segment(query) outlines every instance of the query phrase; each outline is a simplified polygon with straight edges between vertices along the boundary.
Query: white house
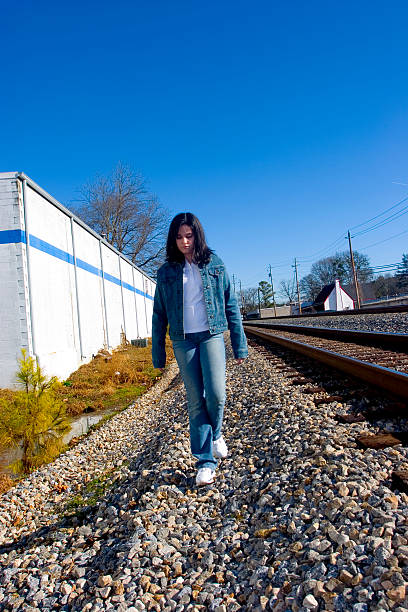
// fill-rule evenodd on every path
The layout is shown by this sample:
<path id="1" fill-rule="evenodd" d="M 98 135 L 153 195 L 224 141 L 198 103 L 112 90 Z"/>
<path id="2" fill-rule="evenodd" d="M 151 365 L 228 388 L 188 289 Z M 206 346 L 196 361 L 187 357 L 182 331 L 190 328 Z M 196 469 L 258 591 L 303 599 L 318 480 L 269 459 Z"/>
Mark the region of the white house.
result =
<path id="1" fill-rule="evenodd" d="M 353 300 L 340 285 L 339 281 L 337 278 L 334 283 L 329 284 L 323 287 L 313 303 L 313 309 L 316 311 L 335 311 L 354 310 L 354 302 Z"/>

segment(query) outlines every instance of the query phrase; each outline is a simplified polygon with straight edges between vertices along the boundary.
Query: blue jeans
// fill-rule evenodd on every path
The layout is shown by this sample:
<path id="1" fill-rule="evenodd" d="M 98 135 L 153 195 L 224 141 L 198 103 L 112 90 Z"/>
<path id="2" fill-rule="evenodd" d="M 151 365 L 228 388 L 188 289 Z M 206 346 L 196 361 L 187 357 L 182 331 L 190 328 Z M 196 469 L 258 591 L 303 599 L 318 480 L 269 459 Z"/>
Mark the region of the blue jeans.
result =
<path id="1" fill-rule="evenodd" d="M 173 347 L 175 355 L 186 390 L 188 407 L 189 419 L 191 452 L 197 460 L 197 468 L 208 467 L 214 469 L 217 465 L 217 461 L 213 456 L 213 441 L 220 437 L 226 396 L 225 389 L 225 367 L 226 361 L 223 333 L 212 335 L 207 331 L 195 333 L 187 333 L 184 340 L 173 340 Z"/>

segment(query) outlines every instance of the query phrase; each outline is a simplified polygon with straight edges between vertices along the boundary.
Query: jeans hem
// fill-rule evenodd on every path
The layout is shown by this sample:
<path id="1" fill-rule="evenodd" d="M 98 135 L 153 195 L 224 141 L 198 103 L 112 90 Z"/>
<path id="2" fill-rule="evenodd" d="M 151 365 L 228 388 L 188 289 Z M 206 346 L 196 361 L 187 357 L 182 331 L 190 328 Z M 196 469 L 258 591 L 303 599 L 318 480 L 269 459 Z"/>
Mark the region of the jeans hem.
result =
<path id="1" fill-rule="evenodd" d="M 217 463 L 216 461 L 212 462 L 208 461 L 204 461 L 202 462 L 198 461 L 196 464 L 196 468 L 199 469 L 205 468 L 209 468 L 215 471 L 215 470 L 217 467 Z"/>

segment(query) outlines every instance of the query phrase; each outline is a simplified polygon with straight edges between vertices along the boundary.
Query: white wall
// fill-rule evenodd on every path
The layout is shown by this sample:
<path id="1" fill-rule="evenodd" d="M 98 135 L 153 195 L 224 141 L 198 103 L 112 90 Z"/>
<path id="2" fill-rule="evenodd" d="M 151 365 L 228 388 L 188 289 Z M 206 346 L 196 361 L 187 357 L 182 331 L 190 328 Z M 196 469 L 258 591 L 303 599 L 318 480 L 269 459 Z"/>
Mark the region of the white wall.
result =
<path id="1" fill-rule="evenodd" d="M 124 323 L 122 301 L 122 294 L 120 281 L 119 260 L 117 254 L 110 249 L 104 244 L 102 244 L 102 259 L 104 284 L 106 304 L 108 336 L 109 345 L 114 347 L 120 345 L 120 334 L 124 327 Z"/>
<path id="2" fill-rule="evenodd" d="M 334 288 L 326 299 L 324 303 L 324 310 L 337 310 L 337 300 L 336 291 Z"/>
<path id="3" fill-rule="evenodd" d="M 126 331 L 127 339 L 150 336 L 151 332 L 151 320 L 155 283 L 66 209 L 24 175 L 0 173 L 0 310 L 2 321 L 0 336 L 0 387 L 13 386 L 17 362 L 23 347 L 36 356 L 47 374 L 65 378 L 83 362 L 88 360 L 102 347 L 113 349 L 120 344 L 121 331 Z"/>
<path id="4" fill-rule="evenodd" d="M 352 299 L 341 287 L 337 278 L 335 282 L 335 287 L 329 295 L 324 304 L 324 310 L 335 310 L 339 311 L 346 310 L 350 310 L 354 309 L 354 303 Z"/>
<path id="5" fill-rule="evenodd" d="M 29 235 L 29 266 L 34 350 L 39 359 L 40 364 L 48 375 L 58 373 L 63 376 L 65 372 L 70 372 L 76 369 L 80 353 L 75 290 L 75 268 L 70 262 L 69 255 L 73 253 L 70 218 L 51 204 L 28 185 L 25 195 L 26 225 Z"/>
<path id="6" fill-rule="evenodd" d="M 144 279 L 144 286 L 145 298 L 144 298 L 146 318 L 146 336 L 151 337 L 152 333 L 152 324 L 153 304 L 153 300 L 147 298 L 146 296 L 150 295 L 154 296 L 155 288 L 155 284 L 149 277 L 145 276 Z"/>
<path id="7" fill-rule="evenodd" d="M 77 263 L 77 280 L 79 312 L 81 331 L 82 349 L 84 358 L 88 359 L 95 351 L 95 345 L 101 347 L 107 345 L 106 326 L 103 293 L 103 281 L 100 272 L 101 265 L 100 244 L 98 240 L 81 226 L 74 222 L 74 234 L 75 252 Z"/>
<path id="8" fill-rule="evenodd" d="M 1 318 L 0 333 L 0 386 L 6 387 L 13 385 L 15 381 L 16 365 L 22 348 L 32 351 L 30 324 L 26 314 L 30 312 L 28 303 L 27 286 L 26 247 L 24 243 L 24 222 L 20 205 L 21 191 L 19 192 L 20 185 L 14 177 L 14 172 L 0 176 L 0 314 Z"/>
<path id="9" fill-rule="evenodd" d="M 276 306 L 276 315 L 277 317 L 282 316 L 286 316 L 291 314 L 290 306 L 289 305 L 285 305 L 283 306 Z M 261 308 L 261 318 L 266 318 L 275 317 L 275 310 L 272 306 L 272 308 Z"/>
<path id="10" fill-rule="evenodd" d="M 136 294 L 136 299 L 138 319 L 139 331 L 140 337 L 147 337 L 150 335 L 148 325 L 146 318 L 146 300 L 144 296 L 144 279 L 141 275 L 137 275 L 135 271 L 135 286 L 138 291 Z"/>
<path id="11" fill-rule="evenodd" d="M 352 298 L 342 289 L 338 280 L 335 281 L 336 287 L 336 294 L 337 310 L 354 310 L 354 302 Z"/>

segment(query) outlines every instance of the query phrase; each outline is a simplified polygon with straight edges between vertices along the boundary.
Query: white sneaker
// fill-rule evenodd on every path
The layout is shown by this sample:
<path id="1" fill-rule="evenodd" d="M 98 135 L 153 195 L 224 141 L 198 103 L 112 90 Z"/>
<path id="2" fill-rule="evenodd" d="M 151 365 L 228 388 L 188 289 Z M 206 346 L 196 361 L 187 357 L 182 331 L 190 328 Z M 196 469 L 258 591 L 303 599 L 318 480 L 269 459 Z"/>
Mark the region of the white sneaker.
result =
<path id="1" fill-rule="evenodd" d="M 222 436 L 213 442 L 213 456 L 216 458 L 222 459 L 227 457 L 228 453 L 228 449 L 223 437 Z"/>
<path id="2" fill-rule="evenodd" d="M 215 471 L 210 468 L 200 468 L 197 473 L 196 478 L 196 485 L 199 486 L 203 486 L 209 484 L 210 484 L 214 481 L 214 477 Z"/>

